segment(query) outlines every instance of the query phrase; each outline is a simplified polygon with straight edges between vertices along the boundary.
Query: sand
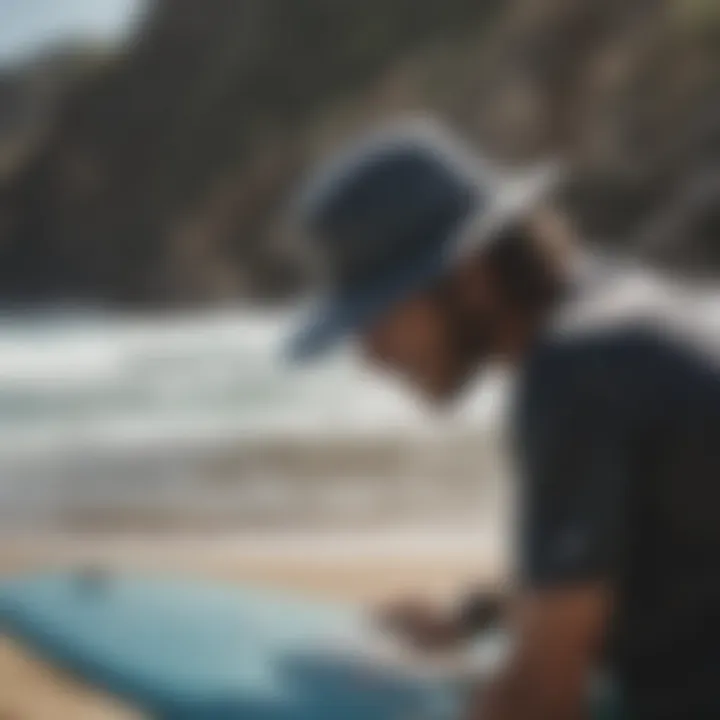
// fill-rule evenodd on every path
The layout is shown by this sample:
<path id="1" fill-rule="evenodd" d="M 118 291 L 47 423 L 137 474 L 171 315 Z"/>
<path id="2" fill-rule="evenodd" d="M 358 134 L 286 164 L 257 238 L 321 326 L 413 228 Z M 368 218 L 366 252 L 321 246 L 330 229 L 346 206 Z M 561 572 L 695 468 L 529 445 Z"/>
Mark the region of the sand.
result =
<path id="1" fill-rule="evenodd" d="M 0 576 L 29 571 L 99 565 L 120 570 L 172 573 L 227 582 L 252 583 L 343 600 L 378 603 L 396 596 L 415 593 L 446 596 L 474 581 L 492 583 L 498 579 L 500 562 L 496 549 L 489 546 L 486 538 L 455 530 L 437 537 L 420 533 L 400 534 L 374 532 L 359 536 L 282 535 L 206 537 L 169 536 L 15 538 L 0 540 Z M 127 720 L 142 716 L 48 666 L 5 637 L 0 640 L 0 720 Z"/>

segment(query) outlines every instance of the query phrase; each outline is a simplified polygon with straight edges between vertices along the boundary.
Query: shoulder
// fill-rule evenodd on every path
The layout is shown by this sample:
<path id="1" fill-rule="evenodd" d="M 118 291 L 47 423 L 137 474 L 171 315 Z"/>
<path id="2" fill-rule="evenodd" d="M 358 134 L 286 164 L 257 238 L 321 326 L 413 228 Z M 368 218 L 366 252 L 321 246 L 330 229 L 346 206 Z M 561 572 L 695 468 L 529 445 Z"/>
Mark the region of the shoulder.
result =
<path id="1" fill-rule="evenodd" d="M 619 325 L 575 332 L 553 334 L 540 340 L 527 359 L 519 377 L 514 408 L 514 433 L 518 440 L 525 439 L 533 444 L 541 443 L 543 438 L 568 437 L 579 434 L 583 427 L 601 431 L 613 425 L 629 421 L 628 408 L 645 407 L 640 395 L 643 391 L 642 382 L 636 382 L 636 368 L 645 363 L 643 356 L 652 351 L 648 331 L 643 326 Z"/>
<path id="2" fill-rule="evenodd" d="M 647 344 L 647 330 L 641 326 L 619 325 L 618 326 L 589 329 L 567 333 L 554 333 L 540 339 L 529 354 L 521 370 L 520 387 L 524 394 L 536 394 L 542 390 L 546 394 L 553 392 L 576 392 L 589 389 L 604 378 L 611 379 L 622 371 L 625 361 L 630 354 L 636 353 Z"/>

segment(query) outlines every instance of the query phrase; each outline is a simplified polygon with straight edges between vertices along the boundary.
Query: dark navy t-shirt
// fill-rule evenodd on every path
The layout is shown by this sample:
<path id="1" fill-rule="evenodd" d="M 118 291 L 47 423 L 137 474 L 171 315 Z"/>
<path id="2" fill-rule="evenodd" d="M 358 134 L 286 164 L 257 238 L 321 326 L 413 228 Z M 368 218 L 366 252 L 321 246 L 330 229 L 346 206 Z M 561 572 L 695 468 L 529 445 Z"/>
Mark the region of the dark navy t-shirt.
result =
<path id="1" fill-rule="evenodd" d="M 608 639 L 607 664 L 625 696 L 632 718 L 720 718 L 720 370 L 711 332 L 692 332 L 701 312 L 712 313 L 714 303 L 692 304 L 684 296 L 639 282 L 633 299 L 632 284 L 599 286 L 571 322 L 561 322 L 539 340 L 527 362 L 519 388 L 515 428 L 522 493 L 521 573 L 526 584 L 534 588 L 556 587 L 584 581 L 609 580 L 618 594 Z"/>

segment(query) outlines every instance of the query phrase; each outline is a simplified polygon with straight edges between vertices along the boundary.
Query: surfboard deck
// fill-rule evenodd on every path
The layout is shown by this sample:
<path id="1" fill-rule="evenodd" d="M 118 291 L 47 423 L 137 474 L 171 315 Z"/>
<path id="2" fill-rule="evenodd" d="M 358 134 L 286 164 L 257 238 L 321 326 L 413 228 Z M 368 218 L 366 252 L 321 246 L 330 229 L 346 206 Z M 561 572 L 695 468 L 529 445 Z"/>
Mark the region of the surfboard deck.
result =
<path id="1" fill-rule="evenodd" d="M 62 573 L 14 579 L 0 584 L 0 628 L 58 666 L 160 718 L 291 720 L 320 720 L 341 717 L 351 720 L 404 720 L 409 717 L 440 720 L 456 697 L 446 683 L 404 671 L 363 655 L 358 649 L 369 647 L 367 619 L 359 609 L 249 588 L 195 583 L 172 578 Z"/>
<path id="2" fill-rule="evenodd" d="M 85 572 L 30 576 L 0 582 L 0 630 L 29 647 L 41 657 L 161 720 L 408 720 L 456 720 L 471 678 L 475 681 L 478 670 L 494 663 L 502 644 L 483 642 L 468 652 L 472 659 L 464 676 L 457 667 L 421 667 L 389 652 L 361 609 L 246 587 L 205 584 L 180 579 Z M 609 694 L 600 694 L 593 716 L 607 720 L 617 720 L 623 713 Z"/>

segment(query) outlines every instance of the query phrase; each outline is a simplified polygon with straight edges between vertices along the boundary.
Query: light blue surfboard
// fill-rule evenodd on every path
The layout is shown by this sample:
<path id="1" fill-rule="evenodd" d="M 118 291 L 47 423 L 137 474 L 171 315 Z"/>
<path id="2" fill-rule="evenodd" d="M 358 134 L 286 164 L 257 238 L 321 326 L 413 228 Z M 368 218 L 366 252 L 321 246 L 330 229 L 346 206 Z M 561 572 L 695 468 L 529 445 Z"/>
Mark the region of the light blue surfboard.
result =
<path id="1" fill-rule="evenodd" d="M 35 576 L 0 582 L 0 631 L 19 640 L 43 658 L 162 720 L 449 720 L 457 719 L 465 691 L 461 682 L 406 673 L 347 650 L 367 646 L 368 620 L 360 609 L 319 602 L 256 589 L 188 582 L 176 579 L 125 575 L 105 575 L 85 572 Z M 596 705 L 595 717 L 612 720 L 621 716 L 605 694 Z"/>
<path id="2" fill-rule="evenodd" d="M 329 650 L 333 647 L 362 641 L 368 625 L 360 610 L 251 589 L 197 584 L 178 580 L 139 577 L 57 574 L 0 582 L 0 630 L 23 641 L 43 657 L 157 717 L 165 719 L 240 720 L 405 720 L 409 718 L 441 720 L 455 699 L 450 688 L 399 673 L 383 671 Z"/>

